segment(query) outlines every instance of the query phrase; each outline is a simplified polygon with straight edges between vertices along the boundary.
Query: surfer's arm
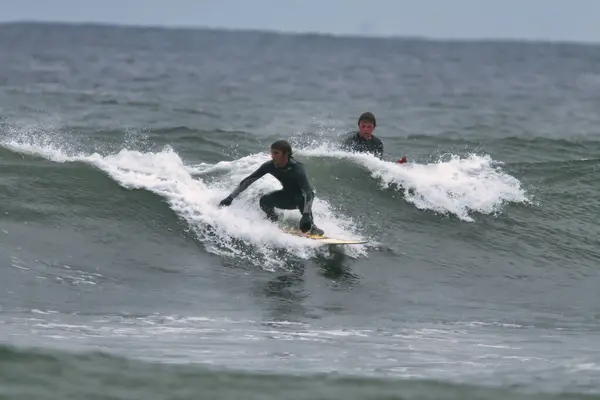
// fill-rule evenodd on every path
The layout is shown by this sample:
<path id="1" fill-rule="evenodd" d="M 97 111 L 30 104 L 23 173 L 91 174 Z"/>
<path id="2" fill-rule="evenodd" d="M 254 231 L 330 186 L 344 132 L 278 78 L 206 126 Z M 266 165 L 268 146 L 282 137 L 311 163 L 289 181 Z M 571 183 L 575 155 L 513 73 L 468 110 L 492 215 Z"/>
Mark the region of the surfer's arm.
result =
<path id="1" fill-rule="evenodd" d="M 310 186 L 306 172 L 303 166 L 298 165 L 297 170 L 297 177 L 303 198 L 303 203 L 302 214 L 310 214 L 312 211 L 312 205 L 314 197 L 314 193 L 311 186 Z"/>
<path id="2" fill-rule="evenodd" d="M 349 151 L 353 150 L 355 143 L 355 135 L 356 134 L 352 133 L 348 135 L 342 140 L 340 147 L 344 150 Z"/>
<path id="3" fill-rule="evenodd" d="M 242 180 L 238 186 L 229 196 L 229 198 L 233 199 L 250 186 L 254 182 L 262 177 L 269 172 L 269 169 L 272 163 L 271 161 L 268 161 L 263 164 L 255 171 Z"/>
<path id="4" fill-rule="evenodd" d="M 375 156 L 381 160 L 383 160 L 383 144 L 381 140 L 379 140 L 375 147 Z"/>

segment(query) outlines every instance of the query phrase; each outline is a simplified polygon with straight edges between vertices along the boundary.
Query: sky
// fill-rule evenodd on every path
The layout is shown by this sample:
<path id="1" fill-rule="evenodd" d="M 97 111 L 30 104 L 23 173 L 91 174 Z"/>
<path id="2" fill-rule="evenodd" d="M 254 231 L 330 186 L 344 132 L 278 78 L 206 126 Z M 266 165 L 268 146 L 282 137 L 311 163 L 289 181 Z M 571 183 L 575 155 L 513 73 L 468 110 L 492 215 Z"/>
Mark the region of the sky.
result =
<path id="1" fill-rule="evenodd" d="M 347 0 L 109 0 L 97 1 L 75 0 L 0 0 L 0 22 L 21 21 L 95 22 L 134 25 L 174 26 L 272 30 L 280 31 L 393 36 L 413 36 L 444 39 L 514 39 L 591 42 L 600 43 L 600 0 Z"/>

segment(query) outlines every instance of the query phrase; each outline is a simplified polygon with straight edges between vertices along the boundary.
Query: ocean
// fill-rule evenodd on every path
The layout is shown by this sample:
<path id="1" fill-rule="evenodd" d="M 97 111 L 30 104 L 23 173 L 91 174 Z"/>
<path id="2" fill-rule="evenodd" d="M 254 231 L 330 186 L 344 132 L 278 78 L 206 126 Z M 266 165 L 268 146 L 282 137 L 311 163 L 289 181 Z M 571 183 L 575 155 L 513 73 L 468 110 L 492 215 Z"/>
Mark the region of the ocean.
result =
<path id="1" fill-rule="evenodd" d="M 73 24 L 11 23 L 0 26 L 0 398 L 5 399 L 573 399 L 600 398 L 600 168 L 600 45 L 504 41 L 451 41 L 418 39 L 344 37 L 263 32 Z M 263 216 L 257 198 L 281 186 L 272 176 L 262 177 L 224 209 L 217 205 L 244 178 L 269 159 L 269 145 L 280 138 L 290 141 L 315 190 L 314 219 L 328 236 L 368 239 L 362 245 L 330 246 L 286 234 Z M 384 160 L 342 150 L 339 145 L 365 110 L 377 115 L 376 135 L 384 142 Z M 301 216 L 296 210 L 281 211 L 281 225 L 295 226 Z M 405 155 L 407 164 L 394 163 Z"/>

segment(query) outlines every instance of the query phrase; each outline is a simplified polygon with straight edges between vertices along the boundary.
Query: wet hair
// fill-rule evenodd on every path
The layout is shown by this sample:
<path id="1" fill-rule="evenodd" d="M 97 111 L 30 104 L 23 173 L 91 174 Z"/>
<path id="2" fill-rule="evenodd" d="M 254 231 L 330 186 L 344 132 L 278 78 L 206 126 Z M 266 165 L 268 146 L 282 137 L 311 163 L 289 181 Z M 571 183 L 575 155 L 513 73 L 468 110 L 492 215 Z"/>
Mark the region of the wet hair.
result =
<path id="1" fill-rule="evenodd" d="M 368 121 L 372 123 L 373 123 L 374 126 L 376 126 L 376 119 L 374 114 L 370 112 L 363 112 L 365 113 L 361 114 L 358 120 L 358 125 L 360 125 L 360 122 L 364 120 L 364 121 Z"/>
<path id="2" fill-rule="evenodd" d="M 271 149 L 278 150 L 282 151 L 285 155 L 286 152 L 290 157 L 292 154 L 292 149 L 290 143 L 285 140 L 278 140 L 271 144 Z"/>

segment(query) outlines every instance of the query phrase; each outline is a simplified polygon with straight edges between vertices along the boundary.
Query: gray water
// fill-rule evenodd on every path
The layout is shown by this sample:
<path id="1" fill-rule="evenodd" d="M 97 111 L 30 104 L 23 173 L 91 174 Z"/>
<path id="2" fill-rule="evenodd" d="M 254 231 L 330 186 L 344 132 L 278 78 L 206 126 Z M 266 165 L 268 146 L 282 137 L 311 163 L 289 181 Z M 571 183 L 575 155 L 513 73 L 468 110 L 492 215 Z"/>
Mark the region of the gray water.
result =
<path id="1" fill-rule="evenodd" d="M 369 39 L 268 33 L 37 24 L 0 25 L 0 339 L 0 396 L 15 398 L 198 398 L 198 394 L 221 398 L 518 398 L 600 393 L 599 218 L 598 152 L 600 148 L 600 47 L 590 45 L 506 42 L 442 42 L 395 39 Z M 366 245 L 330 247 L 282 234 L 278 227 L 265 220 L 257 204 L 259 195 L 280 187 L 272 177 L 263 177 L 224 210 L 216 206 L 239 182 L 267 159 L 270 142 L 288 138 L 317 192 L 314 210 L 318 225 L 331 236 L 369 239 Z M 339 150 L 338 144 L 366 109 L 377 114 L 376 135 L 385 142 L 384 161 Z M 291 210 L 284 213 L 284 224 L 295 225 L 300 216 Z M 405 155 L 409 164 L 393 163 Z"/>

